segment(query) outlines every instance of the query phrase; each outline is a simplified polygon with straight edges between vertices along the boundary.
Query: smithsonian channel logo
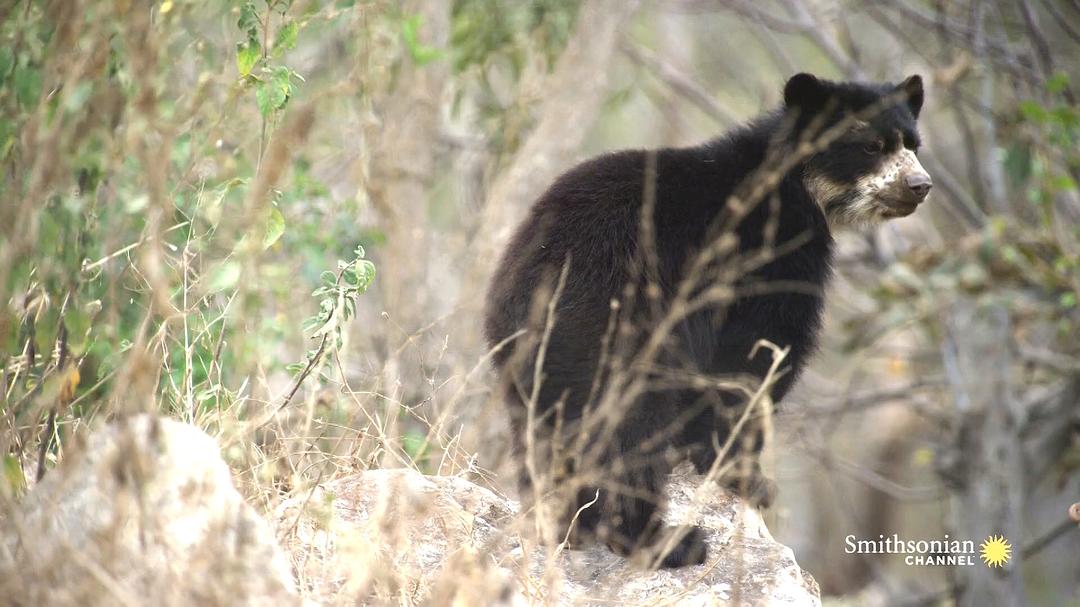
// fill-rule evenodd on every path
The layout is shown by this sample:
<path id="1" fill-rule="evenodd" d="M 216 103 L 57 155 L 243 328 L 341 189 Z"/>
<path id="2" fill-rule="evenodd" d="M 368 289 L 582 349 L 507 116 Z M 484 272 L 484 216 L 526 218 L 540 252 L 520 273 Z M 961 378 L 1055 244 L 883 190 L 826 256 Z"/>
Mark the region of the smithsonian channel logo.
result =
<path id="1" fill-rule="evenodd" d="M 924 540 L 902 540 L 896 533 L 891 536 L 879 535 L 878 539 L 859 539 L 852 535 L 845 536 L 845 554 L 903 554 L 905 564 L 912 566 L 975 566 L 977 556 L 987 567 L 1001 567 L 1007 564 L 1011 557 L 1012 545 L 1002 536 L 990 536 L 980 544 L 977 551 L 975 541 L 952 539 L 947 533 L 942 539 Z"/>

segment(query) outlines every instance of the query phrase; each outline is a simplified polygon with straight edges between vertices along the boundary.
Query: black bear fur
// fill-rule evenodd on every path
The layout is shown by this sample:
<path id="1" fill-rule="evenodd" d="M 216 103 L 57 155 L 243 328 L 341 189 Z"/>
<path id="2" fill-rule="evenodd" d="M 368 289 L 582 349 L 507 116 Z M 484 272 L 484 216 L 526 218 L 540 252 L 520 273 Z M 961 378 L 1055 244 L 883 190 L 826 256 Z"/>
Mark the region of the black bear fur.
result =
<path id="1" fill-rule="evenodd" d="M 588 160 L 566 172 L 535 202 L 505 250 L 488 292 L 485 331 L 501 381 L 500 394 L 510 412 L 516 456 L 522 461 L 522 498 L 529 504 L 538 486 L 545 492 L 569 492 L 556 510 L 559 534 L 568 533 L 575 514 L 572 543 L 599 539 L 621 554 L 647 552 L 651 566 L 676 567 L 704 562 L 703 532 L 693 527 L 679 531 L 661 524 L 662 492 L 672 465 L 688 458 L 700 473 L 709 470 L 747 400 L 747 393 L 712 381 L 672 380 L 673 376 L 750 379 L 750 389 L 766 375 L 773 360 L 768 349 L 753 349 L 761 339 L 789 349 L 770 395 L 775 403 L 789 391 L 814 349 L 822 322 L 823 290 L 829 278 L 832 243 L 829 209 L 846 204 L 844 192 L 828 202 L 816 200 L 806 185 L 809 173 L 825 175 L 835 183 L 850 183 L 874 170 L 874 159 L 846 135 L 811 153 L 798 146 L 861 111 L 886 146 L 918 147 L 915 121 L 922 103 L 922 86 L 916 75 L 900 85 L 828 82 L 802 73 L 787 81 L 782 107 L 720 137 L 693 147 L 613 152 Z M 643 389 L 612 388 L 614 375 L 628 374 L 671 307 L 698 254 L 714 245 L 722 253 L 697 270 L 709 279 L 687 291 L 692 298 L 717 285 L 730 287 L 730 294 L 678 319 L 649 359 Z M 758 473 L 755 457 L 763 444 L 756 414 L 723 456 L 744 473 L 730 475 L 729 485 L 760 502 L 768 501 L 772 490 Z M 618 414 L 606 417 L 606 432 L 587 419 L 606 396 Z M 801 151 L 806 155 L 769 180 L 766 170 Z M 651 225 L 642 227 L 643 208 L 651 208 Z M 524 460 L 531 443 L 535 461 L 530 469 Z M 773 257 L 756 257 L 761 250 L 771 250 Z M 738 274 L 724 270 L 744 263 Z M 754 195 L 755 182 L 766 186 Z"/>

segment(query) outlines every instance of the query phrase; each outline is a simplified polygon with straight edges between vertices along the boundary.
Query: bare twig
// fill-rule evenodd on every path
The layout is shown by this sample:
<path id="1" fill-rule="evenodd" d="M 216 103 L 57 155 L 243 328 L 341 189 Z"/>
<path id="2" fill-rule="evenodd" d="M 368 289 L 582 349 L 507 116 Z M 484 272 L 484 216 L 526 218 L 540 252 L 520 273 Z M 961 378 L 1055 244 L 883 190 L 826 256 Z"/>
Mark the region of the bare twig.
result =
<path id="1" fill-rule="evenodd" d="M 1021 551 L 1021 555 L 1024 560 L 1034 556 L 1060 538 L 1071 532 L 1080 534 L 1076 529 L 1077 521 L 1066 518 L 1061 521 L 1049 530 L 1025 545 Z"/>
<path id="2" fill-rule="evenodd" d="M 730 125 L 738 122 L 739 117 L 719 103 L 700 86 L 674 66 L 664 61 L 653 52 L 631 41 L 623 39 L 619 46 L 623 53 L 636 63 L 648 69 L 674 91 L 688 100 L 705 113 L 722 125 Z"/>

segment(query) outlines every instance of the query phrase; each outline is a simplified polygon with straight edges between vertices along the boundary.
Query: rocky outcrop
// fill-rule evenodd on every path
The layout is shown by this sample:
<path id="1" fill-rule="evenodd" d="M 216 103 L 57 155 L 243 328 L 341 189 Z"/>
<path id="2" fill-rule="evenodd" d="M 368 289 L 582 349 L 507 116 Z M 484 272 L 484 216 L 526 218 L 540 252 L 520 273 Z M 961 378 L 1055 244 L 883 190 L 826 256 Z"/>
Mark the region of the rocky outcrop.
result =
<path id="1" fill-rule="evenodd" d="M 215 441 L 193 426 L 146 415 L 122 420 L 90 436 L 83 448 L 76 449 L 10 512 L 0 517 L 0 598 L 4 605 L 97 606 L 102 605 L 243 606 L 300 604 L 285 557 L 275 543 L 270 529 L 237 492 Z"/>
<path id="2" fill-rule="evenodd" d="M 684 473 L 675 475 L 670 489 L 670 522 L 694 522 L 709 530 L 710 561 L 701 566 L 665 571 L 643 571 L 602 547 L 555 553 L 514 533 L 516 504 L 461 478 L 424 476 L 412 470 L 374 470 L 329 482 L 282 505 L 277 514 L 278 525 L 306 594 L 325 605 L 391 601 L 406 604 L 516 605 L 537 604 L 580 605 L 642 604 L 713 605 L 820 605 L 816 582 L 797 565 L 790 549 L 773 541 L 759 514 L 715 485 L 701 485 L 700 478 Z"/>
<path id="3" fill-rule="evenodd" d="M 757 512 L 717 487 L 687 473 L 676 474 L 670 486 L 669 523 L 692 522 L 707 529 L 711 557 L 705 565 L 665 571 L 644 571 L 602 547 L 570 552 L 536 544 L 522 528 L 532 517 L 520 515 L 514 502 L 462 478 L 427 476 L 409 469 L 373 470 L 322 483 L 284 502 L 275 512 L 276 534 L 287 550 L 282 553 L 268 526 L 238 494 L 214 441 L 193 426 L 147 416 L 124 419 L 94 434 L 13 508 L 0 511 L 0 603 L 7 605 L 122 605 L 211 606 L 298 605 L 302 603 L 329 605 L 659 605 L 820 605 L 816 583 L 798 567 L 790 550 L 772 539 Z"/>

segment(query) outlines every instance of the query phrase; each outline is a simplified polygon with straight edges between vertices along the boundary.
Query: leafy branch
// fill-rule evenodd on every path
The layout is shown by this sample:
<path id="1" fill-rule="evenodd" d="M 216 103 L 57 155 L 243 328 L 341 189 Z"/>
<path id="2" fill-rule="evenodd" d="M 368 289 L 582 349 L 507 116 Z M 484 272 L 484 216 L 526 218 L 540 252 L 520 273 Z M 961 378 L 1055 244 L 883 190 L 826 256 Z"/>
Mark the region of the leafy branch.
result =
<path id="1" fill-rule="evenodd" d="M 256 100 L 262 119 L 259 158 L 260 167 L 268 138 L 268 121 L 275 113 L 284 109 L 296 90 L 296 81 L 304 82 L 303 76 L 286 66 L 272 64 L 269 60 L 279 58 L 288 50 L 295 48 L 300 24 L 284 16 L 291 5 L 291 0 L 265 0 L 266 12 L 264 17 L 259 16 L 254 0 L 247 0 L 241 7 L 237 27 L 245 36 L 245 40 L 237 43 L 236 62 L 241 81 L 254 86 Z M 275 11 L 280 14 L 281 20 L 272 47 L 269 42 L 272 15 Z"/>
<path id="2" fill-rule="evenodd" d="M 347 261 L 338 259 L 336 272 L 324 271 L 320 278 L 322 285 L 311 294 L 320 299 L 319 312 L 303 322 L 304 332 L 312 331 L 311 338 L 319 340 L 318 346 L 307 351 L 304 362 L 291 364 L 286 368 L 291 372 L 298 372 L 290 390 L 271 416 L 258 427 L 264 425 L 291 402 L 300 387 L 323 360 L 327 351 L 341 349 L 343 342 L 343 328 L 355 315 L 357 297 L 367 291 L 374 279 L 376 270 L 374 264 L 365 258 L 365 249 L 358 245 L 354 251 L 354 259 Z"/>

